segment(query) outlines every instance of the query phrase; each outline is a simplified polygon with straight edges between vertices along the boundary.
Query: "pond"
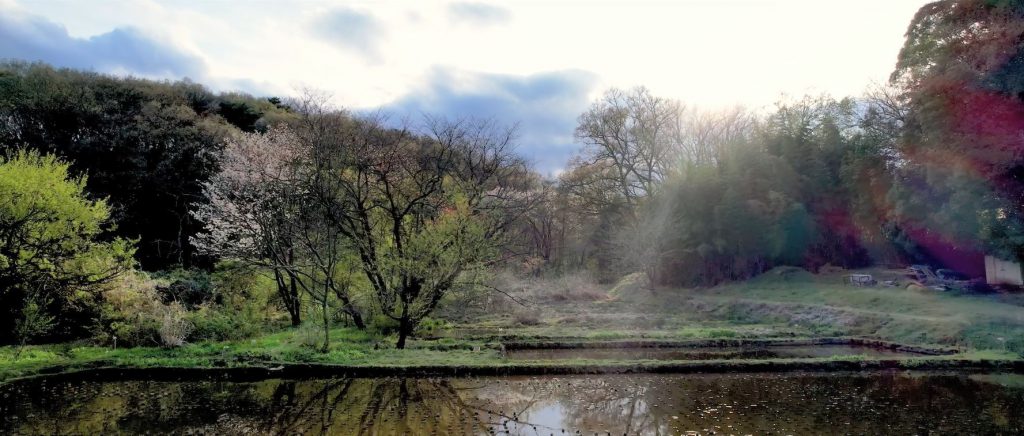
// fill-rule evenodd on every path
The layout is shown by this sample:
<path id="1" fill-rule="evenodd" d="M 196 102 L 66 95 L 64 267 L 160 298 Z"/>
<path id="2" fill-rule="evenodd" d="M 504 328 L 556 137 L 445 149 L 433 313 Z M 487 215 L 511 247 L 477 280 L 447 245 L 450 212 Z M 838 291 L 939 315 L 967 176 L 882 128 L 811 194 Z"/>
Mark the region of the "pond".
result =
<path id="1" fill-rule="evenodd" d="M 722 359 L 726 360 L 741 359 L 798 358 L 848 356 L 864 356 L 877 359 L 903 358 L 921 355 L 916 353 L 885 348 L 857 345 L 818 345 L 787 345 L 732 347 L 636 347 L 614 348 L 564 348 L 542 349 L 521 349 L 509 350 L 506 355 L 508 359 L 521 360 L 578 359 L 621 360 L 704 360 Z"/>
<path id="2" fill-rule="evenodd" d="M 96 434 L 158 432 L 220 434 L 577 434 L 751 434 L 1024 434 L 1024 376 L 1007 374 L 971 375 L 936 373 L 877 372 L 873 373 L 810 373 L 687 375 L 615 375 L 455 378 L 352 378 L 242 382 L 206 381 L 182 382 L 129 381 L 109 382 L 39 380 L 0 387 L 0 434 Z"/>

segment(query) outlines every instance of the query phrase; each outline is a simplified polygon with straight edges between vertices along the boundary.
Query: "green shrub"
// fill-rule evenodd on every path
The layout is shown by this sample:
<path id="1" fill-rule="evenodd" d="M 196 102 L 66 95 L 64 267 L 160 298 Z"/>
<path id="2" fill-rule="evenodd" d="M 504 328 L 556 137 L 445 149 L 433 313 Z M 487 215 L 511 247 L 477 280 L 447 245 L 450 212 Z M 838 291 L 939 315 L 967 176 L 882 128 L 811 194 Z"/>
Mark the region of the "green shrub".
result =
<path id="1" fill-rule="evenodd" d="M 513 314 L 513 318 L 517 324 L 525 326 L 535 326 L 541 324 L 539 309 L 535 308 L 524 308 L 515 311 Z"/>
<path id="2" fill-rule="evenodd" d="M 156 284 L 147 274 L 140 272 L 131 272 L 110 283 L 107 289 L 103 291 L 103 301 L 99 319 L 94 329 L 93 338 L 101 344 L 123 346 L 150 346 L 159 344 L 159 321 L 155 313 L 161 305 L 156 289 Z"/>
<path id="3" fill-rule="evenodd" d="M 371 330 L 382 335 L 389 335 L 397 332 L 399 327 L 398 321 L 392 319 L 382 314 L 374 313 L 372 316 L 368 325 Z"/>
<path id="4" fill-rule="evenodd" d="M 448 321 L 441 319 L 429 318 L 429 317 L 422 320 L 417 327 L 415 334 L 418 336 L 436 336 L 444 330 L 452 329 L 452 325 Z"/>
<path id="5" fill-rule="evenodd" d="M 207 304 L 199 307 L 186 315 L 187 319 L 194 325 L 195 329 L 190 337 L 190 341 L 221 341 L 247 339 L 258 335 L 264 330 L 265 324 L 259 319 L 254 319 L 245 312 L 241 312 L 221 306 L 216 306 Z"/>
<path id="6" fill-rule="evenodd" d="M 177 269 L 155 274 L 155 278 L 161 280 L 157 287 L 157 291 L 163 303 L 168 304 L 176 301 L 187 309 L 192 310 L 203 304 L 220 303 L 220 296 L 216 293 L 210 274 L 204 271 L 195 269 Z"/>

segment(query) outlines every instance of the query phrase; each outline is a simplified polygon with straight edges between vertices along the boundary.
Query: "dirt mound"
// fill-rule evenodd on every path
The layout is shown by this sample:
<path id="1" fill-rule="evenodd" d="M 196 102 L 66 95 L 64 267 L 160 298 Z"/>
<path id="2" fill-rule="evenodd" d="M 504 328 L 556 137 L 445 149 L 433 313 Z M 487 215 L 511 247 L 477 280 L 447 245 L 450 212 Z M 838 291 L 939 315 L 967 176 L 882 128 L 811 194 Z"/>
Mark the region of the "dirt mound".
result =
<path id="1" fill-rule="evenodd" d="M 645 274 L 638 272 L 623 276 L 611 289 L 608 293 L 609 297 L 614 299 L 618 299 L 624 296 L 634 295 L 635 293 L 648 290 L 648 280 Z"/>

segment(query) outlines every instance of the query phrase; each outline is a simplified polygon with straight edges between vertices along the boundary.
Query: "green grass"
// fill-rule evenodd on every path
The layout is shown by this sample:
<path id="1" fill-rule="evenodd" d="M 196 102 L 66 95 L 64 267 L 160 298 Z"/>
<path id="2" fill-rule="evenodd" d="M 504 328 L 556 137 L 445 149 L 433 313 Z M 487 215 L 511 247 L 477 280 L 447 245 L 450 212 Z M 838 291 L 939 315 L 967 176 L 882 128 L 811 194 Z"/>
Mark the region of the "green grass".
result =
<path id="1" fill-rule="evenodd" d="M 725 314 L 748 321 L 772 321 L 798 325 L 808 329 L 848 335 L 869 336 L 900 342 L 923 344 L 959 345 L 975 349 L 993 349 L 1024 352 L 1024 308 L 1014 296 L 990 295 L 969 295 L 931 290 L 917 291 L 902 288 L 854 287 L 843 284 L 841 275 L 811 276 L 799 274 L 794 277 L 770 272 L 751 281 L 724 285 L 704 291 L 686 290 L 674 296 L 700 302 L 711 309 L 712 314 Z"/>
<path id="2" fill-rule="evenodd" d="M 461 347 L 442 350 L 431 349 L 429 344 L 415 341 L 410 349 L 374 349 L 371 341 L 347 342 L 348 338 L 360 338 L 364 333 L 346 329 L 334 330 L 339 339 L 327 354 L 299 345 L 294 331 L 276 333 L 253 340 L 225 343 L 198 343 L 172 349 L 143 347 L 117 350 L 86 346 L 29 346 L 15 359 L 15 347 L 0 347 L 0 382 L 12 379 L 56 370 L 65 371 L 95 367 L 120 367 L 137 368 L 160 367 L 230 367 L 273 366 L 290 363 L 325 364 L 375 368 L 407 368 L 444 366 L 461 368 L 500 367 L 572 367 L 576 366 L 619 367 L 653 367 L 683 363 L 660 360 L 635 360 L 578 358 L 557 360 L 511 360 L 503 358 L 498 350 L 487 345 L 457 344 Z M 937 361 L 955 360 L 974 361 L 1010 361 L 1020 359 L 1015 353 L 991 350 L 973 350 L 961 354 L 942 356 L 922 356 L 904 359 L 904 366 L 910 368 Z M 870 361 L 866 355 L 838 355 L 830 357 L 726 360 L 705 360 L 693 363 L 730 367 L 770 362 L 783 364 L 800 362 L 813 363 Z"/>
<path id="3" fill-rule="evenodd" d="M 460 327 L 470 330 L 485 330 L 496 336 L 523 335 L 538 337 L 656 337 L 711 338 L 859 336 L 912 344 L 957 346 L 973 349 L 989 349 L 1024 353 L 1024 295 L 974 295 L 930 290 L 916 291 L 900 287 L 853 287 L 843 283 L 843 274 L 815 275 L 799 270 L 777 269 L 748 281 L 729 283 L 710 288 L 681 289 L 669 288 L 650 290 L 622 283 L 609 286 L 609 299 L 594 301 L 545 301 L 537 306 L 543 314 L 538 325 L 518 326 L 514 318 L 503 313 L 483 314 L 465 321 Z M 899 271 L 868 270 L 879 278 L 898 278 Z"/>
<path id="4" fill-rule="evenodd" d="M 503 362 L 496 348 L 479 341 L 448 340 L 438 341 L 412 341 L 407 350 L 393 349 L 394 338 L 374 335 L 350 328 L 338 328 L 331 331 L 332 345 L 327 353 L 322 353 L 314 347 L 306 345 L 305 332 L 300 329 L 291 329 L 246 340 L 223 342 L 202 342 L 175 348 L 143 347 L 114 349 L 94 346 L 65 344 L 28 346 L 17 356 L 17 346 L 0 347 L 0 381 L 38 373 L 48 368 L 60 367 L 69 370 L 98 366 L 149 367 L 222 367 L 266 365 L 281 363 L 317 363 L 362 366 L 455 365 L 497 363 Z"/>
<path id="5" fill-rule="evenodd" d="M 605 287 L 601 291 L 616 290 L 608 298 L 577 300 L 562 298 L 546 300 L 529 309 L 540 313 L 535 324 L 519 325 L 514 311 L 492 310 L 450 318 L 459 321 L 431 333 L 432 338 L 412 340 L 406 350 L 393 349 L 394 338 L 346 328 L 333 329 L 330 352 L 321 354 L 311 345 L 320 334 L 305 328 L 283 330 L 240 341 L 196 343 L 173 349 L 150 347 L 112 349 L 80 344 L 29 346 L 16 358 L 16 347 L 0 347 L 0 381 L 55 368 L 71 369 L 99 366 L 150 367 L 160 366 L 191 367 L 273 365 L 284 362 L 333 364 L 370 367 L 552 365 L 628 364 L 623 362 L 578 359 L 554 361 L 510 361 L 502 358 L 498 349 L 502 340 L 540 341 L 572 339 L 586 341 L 650 339 L 661 340 L 791 338 L 854 336 L 918 345 L 956 346 L 968 351 L 961 355 L 914 358 L 925 362 L 932 359 L 1019 360 L 1024 352 L 1024 297 L 1017 295 L 968 295 L 931 291 L 914 291 L 903 288 L 862 288 L 843 285 L 841 275 L 813 275 L 803 272 L 782 274 L 772 271 L 754 279 L 705 289 L 644 289 L 622 285 Z M 438 312 L 439 317 L 450 315 L 455 304 Z M 864 356 L 831 357 L 832 360 L 860 359 Z"/>

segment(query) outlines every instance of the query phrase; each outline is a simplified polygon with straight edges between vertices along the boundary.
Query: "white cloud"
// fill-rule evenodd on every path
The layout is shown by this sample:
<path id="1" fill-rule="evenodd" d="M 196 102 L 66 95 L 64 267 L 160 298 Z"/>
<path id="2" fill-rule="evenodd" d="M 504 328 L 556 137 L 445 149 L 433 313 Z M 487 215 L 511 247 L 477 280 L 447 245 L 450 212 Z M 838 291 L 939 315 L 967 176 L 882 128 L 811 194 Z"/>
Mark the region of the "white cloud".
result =
<path id="1" fill-rule="evenodd" d="M 485 3 L 469 2 L 456 2 L 449 4 L 447 12 L 450 19 L 456 23 L 468 23 L 478 25 L 488 25 L 505 23 L 511 20 L 512 14 L 508 9 Z"/>

